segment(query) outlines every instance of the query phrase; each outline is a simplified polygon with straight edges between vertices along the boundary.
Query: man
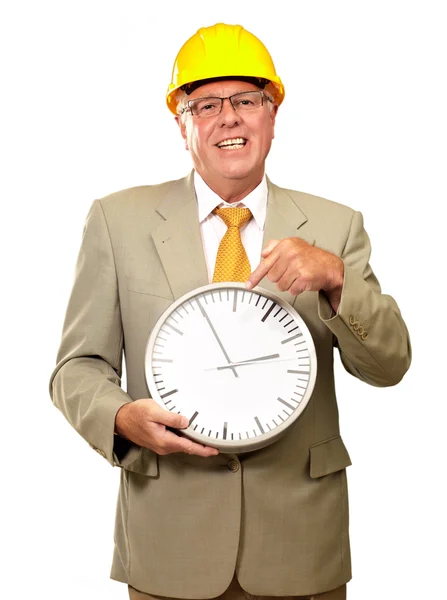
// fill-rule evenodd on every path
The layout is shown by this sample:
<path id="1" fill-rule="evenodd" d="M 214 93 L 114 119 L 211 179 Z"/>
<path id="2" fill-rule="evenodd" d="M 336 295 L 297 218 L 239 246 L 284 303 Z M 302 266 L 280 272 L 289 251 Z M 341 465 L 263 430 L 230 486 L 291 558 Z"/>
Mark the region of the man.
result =
<path id="1" fill-rule="evenodd" d="M 317 197 L 277 187 L 265 177 L 265 162 L 274 134 L 275 120 L 285 92 L 266 47 L 243 27 L 220 24 L 200 30 L 186 42 L 177 56 L 166 100 L 193 160 L 194 171 L 185 179 L 122 191 L 93 203 L 87 221 L 56 368 L 51 379 L 52 399 L 79 433 L 113 465 L 122 467 L 115 533 L 115 549 L 111 578 L 128 583 L 131 600 L 153 597 L 190 598 L 300 597 L 338 600 L 346 597 L 346 583 L 351 579 L 346 474 L 350 459 L 340 436 L 333 376 L 333 347 L 337 346 L 347 371 L 376 387 L 398 384 L 411 363 L 408 333 L 394 299 L 383 294 L 368 263 L 371 248 L 358 211 Z M 250 209 L 252 218 L 240 226 L 239 257 L 226 279 L 245 280 L 248 290 L 258 284 L 281 295 L 296 308 L 312 332 L 318 359 L 318 376 L 310 404 L 284 437 L 264 449 L 237 455 L 223 454 L 174 433 L 189 426 L 187 417 L 162 410 L 148 395 L 144 371 L 145 346 L 151 330 L 164 310 L 184 293 L 219 279 L 222 242 L 230 228 L 213 209 L 241 207 Z M 128 393 L 120 388 L 122 352 L 126 353 Z"/>

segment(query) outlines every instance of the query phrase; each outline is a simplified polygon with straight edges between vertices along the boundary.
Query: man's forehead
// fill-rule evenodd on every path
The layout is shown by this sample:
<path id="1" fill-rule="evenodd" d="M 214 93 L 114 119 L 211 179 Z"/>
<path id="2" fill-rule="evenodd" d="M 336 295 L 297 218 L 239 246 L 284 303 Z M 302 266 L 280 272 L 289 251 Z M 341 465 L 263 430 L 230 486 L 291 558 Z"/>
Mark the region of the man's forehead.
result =
<path id="1" fill-rule="evenodd" d="M 221 97 L 225 97 L 236 93 L 248 91 L 259 91 L 260 88 L 251 83 L 238 80 L 232 80 L 228 80 L 213 82 L 209 82 L 195 89 L 188 98 L 189 99 L 212 96 Z"/>

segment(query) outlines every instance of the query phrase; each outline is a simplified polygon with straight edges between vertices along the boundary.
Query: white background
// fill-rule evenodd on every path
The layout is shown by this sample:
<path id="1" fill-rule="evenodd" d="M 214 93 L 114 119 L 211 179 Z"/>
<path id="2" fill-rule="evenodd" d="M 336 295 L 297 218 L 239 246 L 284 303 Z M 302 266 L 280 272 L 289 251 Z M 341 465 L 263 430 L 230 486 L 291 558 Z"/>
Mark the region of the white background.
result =
<path id="1" fill-rule="evenodd" d="M 164 101 L 174 58 L 181 45 L 200 27 L 220 22 L 241 23 L 268 46 L 287 92 L 278 116 L 276 137 L 266 169 L 273 182 L 332 199 L 362 211 L 374 247 L 371 262 L 385 292 L 396 297 L 410 331 L 414 353 L 412 368 L 398 387 L 382 389 L 367 386 L 346 374 L 336 358 L 342 433 L 354 465 L 348 469 L 351 505 L 351 534 L 354 577 L 348 588 L 350 600 L 445 598 L 446 476 L 445 307 L 446 98 L 446 23 L 440 1 L 323 1 L 185 2 L 114 1 L 30 2 L 2 3 L 0 22 L 1 91 L 1 223 L 3 308 L 1 457 L 1 598 L 127 599 L 126 587 L 108 579 L 112 555 L 114 515 L 119 473 L 88 447 L 52 405 L 46 388 L 54 364 L 85 217 L 93 200 L 119 189 L 181 177 L 191 169 L 190 159 Z"/>

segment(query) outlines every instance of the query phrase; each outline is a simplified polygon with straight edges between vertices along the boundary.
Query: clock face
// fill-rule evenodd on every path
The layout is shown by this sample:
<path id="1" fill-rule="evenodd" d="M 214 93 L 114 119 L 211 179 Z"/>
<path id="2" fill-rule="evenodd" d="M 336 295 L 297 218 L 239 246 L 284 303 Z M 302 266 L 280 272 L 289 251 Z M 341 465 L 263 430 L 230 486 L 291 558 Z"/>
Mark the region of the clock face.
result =
<path id="1" fill-rule="evenodd" d="M 199 288 L 185 295 L 170 306 L 161 317 L 152 331 L 146 350 L 146 378 L 151 395 L 164 409 L 180 413 L 190 419 L 190 426 L 181 433 L 200 443 L 218 448 L 222 452 L 246 452 L 266 446 L 276 440 L 302 413 L 311 396 L 316 376 L 316 356 L 312 337 L 303 320 L 289 304 L 270 292 L 259 287 L 249 291 L 241 283 L 218 283 Z"/>

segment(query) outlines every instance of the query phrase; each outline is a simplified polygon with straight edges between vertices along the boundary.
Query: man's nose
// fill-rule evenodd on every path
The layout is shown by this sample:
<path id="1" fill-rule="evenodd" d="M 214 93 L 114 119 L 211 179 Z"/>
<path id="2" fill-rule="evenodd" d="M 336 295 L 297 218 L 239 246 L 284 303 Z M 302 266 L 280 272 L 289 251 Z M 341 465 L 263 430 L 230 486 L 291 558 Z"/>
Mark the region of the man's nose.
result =
<path id="1" fill-rule="evenodd" d="M 223 100 L 221 113 L 219 115 L 219 125 L 234 126 L 239 122 L 240 118 L 237 112 L 233 107 L 228 97 Z"/>

